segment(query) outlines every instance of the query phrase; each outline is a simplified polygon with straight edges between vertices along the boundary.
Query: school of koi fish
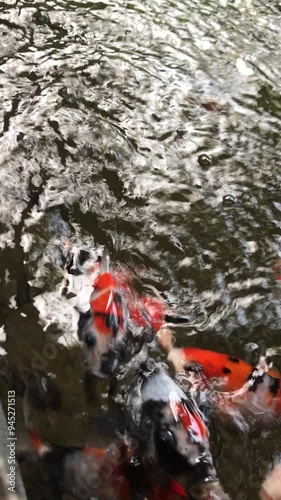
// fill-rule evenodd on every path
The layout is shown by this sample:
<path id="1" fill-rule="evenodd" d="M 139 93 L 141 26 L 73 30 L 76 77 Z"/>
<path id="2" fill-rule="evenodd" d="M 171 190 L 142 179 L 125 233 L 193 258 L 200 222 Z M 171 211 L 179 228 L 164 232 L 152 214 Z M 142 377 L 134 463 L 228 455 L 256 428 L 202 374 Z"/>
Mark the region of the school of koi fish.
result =
<path id="1" fill-rule="evenodd" d="M 24 413 L 31 443 L 38 456 L 43 469 L 51 480 L 54 498 L 73 500 L 95 499 L 104 500 L 145 499 L 149 500 L 204 499 L 228 499 L 227 482 L 215 468 L 210 448 L 210 435 L 208 424 L 214 412 L 224 425 L 237 424 L 243 431 L 258 426 L 270 426 L 277 423 L 281 414 L 281 393 L 280 374 L 266 354 L 261 355 L 256 366 L 252 366 L 241 359 L 222 353 L 191 347 L 174 347 L 173 325 L 188 323 L 188 318 L 170 310 L 161 295 L 154 290 L 152 295 L 139 295 L 134 289 L 132 276 L 126 271 L 115 270 L 111 265 L 108 250 L 104 250 L 97 262 L 92 262 L 90 254 L 77 252 L 69 242 L 63 248 L 65 267 L 66 285 L 75 288 L 73 281 L 84 273 L 86 279 L 92 283 L 92 291 L 88 299 L 88 310 L 75 304 L 79 317 L 77 331 L 83 352 L 88 380 L 103 379 L 107 382 L 107 390 L 115 400 L 122 419 L 122 427 L 116 422 L 115 438 L 108 447 L 64 447 L 42 442 L 33 426 L 29 414 L 30 396 L 26 390 Z M 260 490 L 260 500 L 281 500 L 281 464 L 277 464 L 269 473 Z M 118 398 L 118 378 L 124 367 L 133 375 L 121 402 Z M 158 360 L 159 349 L 167 355 L 166 364 Z M 99 420 L 93 417 L 92 428 L 99 428 Z M 102 414 L 101 420 L 106 423 L 107 415 Z M 87 261 L 86 272 L 83 264 Z M 275 279 L 280 280 L 279 272 Z"/>

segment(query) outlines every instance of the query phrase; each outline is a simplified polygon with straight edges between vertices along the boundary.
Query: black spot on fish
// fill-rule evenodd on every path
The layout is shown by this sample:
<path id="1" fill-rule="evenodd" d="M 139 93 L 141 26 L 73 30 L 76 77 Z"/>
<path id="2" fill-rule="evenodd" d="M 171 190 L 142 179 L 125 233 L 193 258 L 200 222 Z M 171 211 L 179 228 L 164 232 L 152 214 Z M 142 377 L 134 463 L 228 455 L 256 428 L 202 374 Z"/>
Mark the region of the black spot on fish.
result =
<path id="1" fill-rule="evenodd" d="M 96 343 L 96 339 L 91 333 L 87 333 L 84 338 L 84 341 L 88 348 L 92 348 L 94 347 Z"/>
<path id="2" fill-rule="evenodd" d="M 203 367 L 199 363 L 191 361 L 189 361 L 184 364 L 184 368 L 186 371 L 190 371 L 195 373 L 198 374 L 202 373 L 203 371 Z"/>
<path id="3" fill-rule="evenodd" d="M 79 265 L 81 266 L 89 259 L 90 255 L 91 254 L 87 251 L 82 249 L 81 251 L 80 249 L 79 258 Z"/>
<path id="4" fill-rule="evenodd" d="M 69 274 L 71 274 L 75 276 L 81 275 L 82 274 L 80 270 L 76 267 L 74 267 L 74 256 L 75 255 L 71 254 L 67 257 L 66 262 L 66 269 Z"/>
<path id="5" fill-rule="evenodd" d="M 252 386 L 252 387 L 249 388 L 249 391 L 252 392 L 256 392 L 256 391 L 258 387 L 258 385 L 263 383 L 263 376 L 260 376 L 256 377 L 254 382 Z M 251 376 L 248 378 L 251 379 Z"/>
<path id="6" fill-rule="evenodd" d="M 274 398 L 277 394 L 280 386 L 280 379 L 274 378 L 272 378 L 272 383 L 270 385 L 269 389 L 271 393 L 273 396 Z"/>
<path id="7" fill-rule="evenodd" d="M 226 367 L 223 367 L 222 372 L 225 374 L 231 374 L 232 373 L 230 369 Z"/>
<path id="8" fill-rule="evenodd" d="M 239 358 L 230 356 L 229 355 L 228 360 L 232 362 L 232 363 L 239 364 L 240 362 Z"/>

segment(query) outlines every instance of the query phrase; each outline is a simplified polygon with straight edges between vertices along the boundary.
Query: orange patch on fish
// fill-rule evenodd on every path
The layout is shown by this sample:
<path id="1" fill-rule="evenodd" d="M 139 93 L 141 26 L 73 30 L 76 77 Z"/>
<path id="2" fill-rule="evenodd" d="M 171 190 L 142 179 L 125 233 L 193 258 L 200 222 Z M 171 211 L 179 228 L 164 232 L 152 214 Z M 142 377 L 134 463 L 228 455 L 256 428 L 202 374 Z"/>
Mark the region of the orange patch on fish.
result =
<path id="1" fill-rule="evenodd" d="M 195 348 L 183 348 L 184 358 L 186 362 L 197 363 L 202 367 L 204 374 L 208 380 L 218 378 L 224 378 L 225 382 L 221 390 L 228 392 L 235 391 L 242 387 L 246 380 L 251 374 L 253 370 L 252 366 L 244 361 L 236 357 L 203 349 Z"/>
<path id="2" fill-rule="evenodd" d="M 117 281 L 113 275 L 111 273 L 107 272 L 108 273 L 99 274 L 93 284 L 93 288 L 96 290 L 106 289 L 107 288 L 112 287 L 116 287 L 117 285 Z"/>
<path id="3" fill-rule="evenodd" d="M 118 330 L 123 328 L 124 320 L 122 303 L 119 294 L 111 289 L 105 289 L 104 294 L 102 292 L 92 299 L 90 302 L 91 309 L 93 313 L 93 323 L 95 327 L 100 333 L 104 335 L 115 334 L 114 329 Z"/>

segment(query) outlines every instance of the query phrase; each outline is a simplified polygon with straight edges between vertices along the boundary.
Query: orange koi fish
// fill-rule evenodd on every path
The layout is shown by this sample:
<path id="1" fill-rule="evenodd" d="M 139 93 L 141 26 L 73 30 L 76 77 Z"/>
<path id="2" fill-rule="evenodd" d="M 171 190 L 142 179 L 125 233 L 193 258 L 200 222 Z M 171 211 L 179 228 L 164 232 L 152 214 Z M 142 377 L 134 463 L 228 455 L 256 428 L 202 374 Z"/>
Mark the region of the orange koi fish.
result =
<path id="1" fill-rule="evenodd" d="M 167 328 L 162 328 L 158 334 L 158 342 L 168 354 L 168 359 L 178 373 L 183 372 L 189 374 L 197 370 L 197 377 L 192 379 L 195 389 L 205 392 L 207 398 L 214 406 L 224 413 L 234 414 L 235 407 L 243 416 L 250 412 L 257 413 L 266 417 L 279 417 L 281 413 L 281 388 L 279 371 L 268 365 L 265 358 L 261 358 L 257 367 L 253 367 L 244 361 L 236 357 L 199 348 L 174 348 L 172 344 L 172 331 Z"/>

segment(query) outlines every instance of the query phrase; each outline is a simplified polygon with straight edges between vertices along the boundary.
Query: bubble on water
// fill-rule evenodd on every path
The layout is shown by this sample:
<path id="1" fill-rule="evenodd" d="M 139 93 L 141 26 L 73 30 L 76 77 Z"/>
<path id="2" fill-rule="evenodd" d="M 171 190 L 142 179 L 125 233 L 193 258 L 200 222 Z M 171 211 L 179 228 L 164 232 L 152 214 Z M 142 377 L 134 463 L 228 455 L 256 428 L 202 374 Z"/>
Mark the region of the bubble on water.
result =
<path id="1" fill-rule="evenodd" d="M 224 196 L 222 202 L 223 206 L 227 207 L 231 206 L 235 204 L 236 200 L 234 196 L 230 194 L 228 194 Z"/>
<path id="2" fill-rule="evenodd" d="M 178 128 L 177 131 L 177 133 L 179 137 L 183 137 L 185 135 L 186 131 L 186 130 L 182 128 Z"/>
<path id="3" fill-rule="evenodd" d="M 211 166 L 212 161 L 210 157 L 206 154 L 202 154 L 198 156 L 198 163 L 199 163 L 201 167 L 206 168 Z"/>
<path id="4" fill-rule="evenodd" d="M 249 343 L 247 343 L 244 347 L 245 350 L 249 352 L 252 352 L 259 349 L 259 348 L 258 344 L 251 342 Z"/>

